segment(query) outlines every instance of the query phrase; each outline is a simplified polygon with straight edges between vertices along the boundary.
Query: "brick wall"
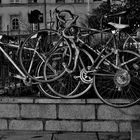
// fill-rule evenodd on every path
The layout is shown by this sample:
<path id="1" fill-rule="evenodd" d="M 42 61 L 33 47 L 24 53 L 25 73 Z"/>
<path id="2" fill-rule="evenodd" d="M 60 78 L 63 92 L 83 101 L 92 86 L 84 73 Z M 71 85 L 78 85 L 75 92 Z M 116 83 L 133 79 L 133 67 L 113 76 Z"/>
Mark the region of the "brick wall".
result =
<path id="1" fill-rule="evenodd" d="M 10 131 L 17 130 L 27 130 L 36 131 L 56 132 L 60 131 L 69 132 L 130 132 L 132 128 L 132 122 L 139 122 L 140 116 L 140 106 L 138 105 L 128 108 L 116 109 L 103 104 L 100 100 L 96 99 L 68 99 L 70 100 L 62 99 L 45 99 L 23 98 L 7 98 L 3 97 L 5 98 L 0 98 L 0 130 L 6 130 Z"/>

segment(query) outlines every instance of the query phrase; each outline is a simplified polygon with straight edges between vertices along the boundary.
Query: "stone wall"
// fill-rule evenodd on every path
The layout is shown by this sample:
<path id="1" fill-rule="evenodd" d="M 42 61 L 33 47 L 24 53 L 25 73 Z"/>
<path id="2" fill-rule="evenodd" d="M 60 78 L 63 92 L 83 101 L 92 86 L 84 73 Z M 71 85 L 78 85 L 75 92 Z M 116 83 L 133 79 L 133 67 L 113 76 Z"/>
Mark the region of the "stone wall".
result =
<path id="1" fill-rule="evenodd" d="M 0 130 L 12 131 L 14 130 L 33 131 L 58 132 L 80 132 L 84 133 L 89 132 L 131 132 L 132 128 L 132 122 L 138 123 L 140 118 L 140 106 L 138 105 L 128 108 L 123 108 L 119 109 L 113 108 L 104 104 L 98 99 L 68 99 L 70 100 L 62 99 L 45 99 L 38 98 L 40 99 L 30 98 L 10 98 L 0 97 Z"/>

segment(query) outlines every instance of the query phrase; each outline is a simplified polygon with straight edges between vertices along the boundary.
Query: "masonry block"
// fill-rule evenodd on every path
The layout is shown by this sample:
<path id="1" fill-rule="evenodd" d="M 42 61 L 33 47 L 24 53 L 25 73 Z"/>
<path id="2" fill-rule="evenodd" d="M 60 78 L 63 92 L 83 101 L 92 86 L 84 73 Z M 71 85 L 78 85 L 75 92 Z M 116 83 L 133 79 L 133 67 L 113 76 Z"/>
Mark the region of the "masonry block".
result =
<path id="1" fill-rule="evenodd" d="M 68 132 L 70 133 L 65 133 L 55 134 L 54 136 L 54 140 L 97 140 L 97 138 L 96 133 L 79 133 L 81 132 L 77 133 L 79 132 L 73 133 L 72 133 Z"/>
<path id="2" fill-rule="evenodd" d="M 43 125 L 42 121 L 33 120 L 35 121 L 29 120 L 11 120 L 9 123 L 9 130 L 43 130 Z"/>
<path id="3" fill-rule="evenodd" d="M 6 130 L 8 125 L 7 124 L 7 120 L 1 119 L 0 120 L 0 129 L 2 130 Z"/>
<path id="4" fill-rule="evenodd" d="M 104 104 L 100 99 L 87 99 L 87 103 L 90 104 L 100 104 L 98 105 Z"/>
<path id="5" fill-rule="evenodd" d="M 76 131 L 74 132 L 78 131 L 81 131 L 81 122 L 77 121 L 69 121 L 61 120 L 63 121 L 53 120 L 49 120 L 51 121 L 46 121 L 45 130 L 50 131 Z"/>
<path id="6" fill-rule="evenodd" d="M 129 133 L 133 130 L 138 131 L 140 130 L 139 120 L 140 118 L 140 105 L 136 105 L 128 108 L 115 108 L 108 106 L 104 104 L 99 100 L 93 99 L 66 99 L 50 99 L 42 98 L 38 99 L 30 98 L 8 98 L 4 97 L 6 98 L 1 98 L 0 103 L 0 130 L 9 131 L 13 130 L 14 131 L 18 130 L 22 131 L 29 132 L 28 130 L 34 131 L 53 132 L 59 131 L 62 132 L 78 132 L 89 133 L 98 132 L 103 133 L 107 132 L 108 133 L 112 132 L 117 133 Z"/>
<path id="7" fill-rule="evenodd" d="M 109 120 L 135 120 L 139 119 L 140 115 L 140 106 L 138 106 L 138 105 L 127 108 L 114 108 L 106 105 L 102 105 L 100 106 L 99 106 L 97 114 L 98 118 L 98 119 Z"/>
<path id="8" fill-rule="evenodd" d="M 133 121 L 131 122 L 132 126 L 132 131 L 136 132 L 136 131 L 140 132 L 140 120 L 136 120 L 138 121 Z"/>
<path id="9" fill-rule="evenodd" d="M 24 106 L 24 103 L 21 107 L 21 117 L 26 118 L 46 118 L 55 119 L 56 117 L 56 106 L 54 105 L 43 105 L 39 104 L 37 105 L 29 104 L 25 104 Z"/>
<path id="10" fill-rule="evenodd" d="M 12 104 L 19 103 L 33 103 L 33 99 L 31 98 L 20 98 L 14 97 L 16 98 L 10 97 L 1 97 L 0 99 L 0 103 L 8 103 Z"/>
<path id="11" fill-rule="evenodd" d="M 15 118 L 19 117 L 19 106 L 16 104 L 0 104 L 0 118 Z"/>
<path id="12" fill-rule="evenodd" d="M 47 99 L 44 98 L 40 99 L 35 99 L 35 103 L 45 104 L 49 104 L 47 103 L 52 104 L 85 104 L 86 100 L 87 99 L 54 99 L 56 100 L 52 99 Z"/>
<path id="13" fill-rule="evenodd" d="M 94 131 L 101 132 L 118 132 L 118 124 L 112 121 L 86 121 L 88 122 L 83 122 L 83 131 L 90 132 L 96 132 Z"/>
<path id="14" fill-rule="evenodd" d="M 95 106 L 93 105 L 59 105 L 59 118 L 62 119 L 95 119 Z"/>
<path id="15" fill-rule="evenodd" d="M 119 125 L 119 131 L 122 132 L 131 132 L 132 130 L 132 126 L 131 122 L 120 122 Z"/>

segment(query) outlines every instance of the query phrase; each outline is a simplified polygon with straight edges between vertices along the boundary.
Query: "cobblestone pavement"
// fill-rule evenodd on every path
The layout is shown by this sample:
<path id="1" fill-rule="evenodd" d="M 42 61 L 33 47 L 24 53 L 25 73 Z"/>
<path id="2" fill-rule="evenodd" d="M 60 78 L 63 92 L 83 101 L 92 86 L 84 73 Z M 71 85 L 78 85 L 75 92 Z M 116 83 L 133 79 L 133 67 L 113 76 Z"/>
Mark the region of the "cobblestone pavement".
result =
<path id="1" fill-rule="evenodd" d="M 20 132 L 1 132 L 0 135 L 0 140 L 131 140 L 131 136 L 130 133 L 66 133 L 68 132 L 64 133 L 56 133 L 58 134 L 52 133 L 35 132 L 34 133 Z M 139 140 L 137 139 L 132 139 L 135 140 Z"/>

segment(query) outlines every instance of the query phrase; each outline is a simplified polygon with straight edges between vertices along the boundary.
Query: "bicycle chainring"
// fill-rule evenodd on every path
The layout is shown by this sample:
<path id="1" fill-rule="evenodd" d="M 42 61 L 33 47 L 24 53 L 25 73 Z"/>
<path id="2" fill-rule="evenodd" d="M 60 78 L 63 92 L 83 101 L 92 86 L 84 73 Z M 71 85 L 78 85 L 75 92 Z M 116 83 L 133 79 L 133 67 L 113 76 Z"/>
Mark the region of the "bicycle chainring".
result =
<path id="1" fill-rule="evenodd" d="M 92 72 L 91 71 L 89 72 L 84 69 L 83 68 L 80 72 L 80 78 L 83 83 L 89 84 L 93 83 L 93 75 L 87 75 Z"/>

